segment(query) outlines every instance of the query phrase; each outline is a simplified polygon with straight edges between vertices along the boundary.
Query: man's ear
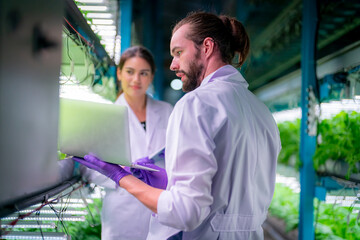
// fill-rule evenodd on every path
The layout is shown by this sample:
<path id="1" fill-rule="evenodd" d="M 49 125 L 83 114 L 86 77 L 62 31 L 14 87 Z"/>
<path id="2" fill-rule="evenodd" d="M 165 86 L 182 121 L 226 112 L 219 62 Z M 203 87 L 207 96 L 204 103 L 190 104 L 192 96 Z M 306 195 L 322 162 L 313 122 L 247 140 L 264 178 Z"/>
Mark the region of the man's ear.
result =
<path id="1" fill-rule="evenodd" d="M 203 44 L 203 50 L 205 54 L 206 57 L 208 57 L 212 55 L 214 51 L 215 45 L 215 43 L 213 39 L 209 37 L 208 37 L 204 39 Z"/>
<path id="2" fill-rule="evenodd" d="M 119 67 L 117 69 L 117 75 L 118 81 L 121 81 L 121 71 Z"/>

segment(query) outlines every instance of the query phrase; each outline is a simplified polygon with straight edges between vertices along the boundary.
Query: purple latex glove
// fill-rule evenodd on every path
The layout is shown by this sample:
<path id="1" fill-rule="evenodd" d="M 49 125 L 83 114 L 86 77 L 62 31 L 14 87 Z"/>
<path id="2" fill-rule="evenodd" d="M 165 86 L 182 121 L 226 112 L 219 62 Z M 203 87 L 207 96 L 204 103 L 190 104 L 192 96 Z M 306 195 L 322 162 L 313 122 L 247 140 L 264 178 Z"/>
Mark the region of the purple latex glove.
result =
<path id="1" fill-rule="evenodd" d="M 137 163 L 137 164 L 159 170 L 160 171 L 154 172 L 156 171 L 150 171 L 141 169 L 131 168 L 130 170 L 134 176 L 151 186 L 155 187 L 156 188 L 165 189 L 168 181 L 167 176 L 165 169 L 162 168 L 156 165 L 155 165 L 153 160 L 147 157 L 145 158 L 139 159 L 134 162 Z"/>
<path id="2" fill-rule="evenodd" d="M 80 163 L 91 169 L 95 170 L 111 179 L 118 185 L 119 185 L 119 181 L 124 177 L 131 174 L 120 166 L 116 164 L 105 162 L 99 159 L 92 155 L 85 155 L 84 158 L 76 157 L 71 158 L 75 161 Z"/>

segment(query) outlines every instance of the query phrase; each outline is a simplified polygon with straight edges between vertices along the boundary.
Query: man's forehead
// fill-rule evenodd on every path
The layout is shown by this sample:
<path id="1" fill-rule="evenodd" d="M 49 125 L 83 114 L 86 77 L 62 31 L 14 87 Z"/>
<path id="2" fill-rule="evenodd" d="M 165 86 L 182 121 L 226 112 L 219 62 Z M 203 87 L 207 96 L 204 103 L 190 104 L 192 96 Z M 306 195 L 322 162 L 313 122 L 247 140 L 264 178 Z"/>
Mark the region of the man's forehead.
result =
<path id="1" fill-rule="evenodd" d="M 171 51 L 180 44 L 187 40 L 185 37 L 188 32 L 189 28 L 189 24 L 185 24 L 175 31 L 171 38 L 170 45 L 170 49 Z"/>

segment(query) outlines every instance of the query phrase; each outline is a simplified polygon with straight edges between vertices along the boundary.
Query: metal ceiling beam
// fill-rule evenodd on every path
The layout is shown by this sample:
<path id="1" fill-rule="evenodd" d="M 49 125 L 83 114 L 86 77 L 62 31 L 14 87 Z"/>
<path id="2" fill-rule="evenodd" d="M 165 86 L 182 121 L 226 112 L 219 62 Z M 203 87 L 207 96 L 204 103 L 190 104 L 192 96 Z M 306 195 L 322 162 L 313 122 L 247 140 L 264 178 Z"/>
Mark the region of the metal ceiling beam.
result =
<path id="1" fill-rule="evenodd" d="M 256 38 L 251 46 L 254 62 L 258 61 L 260 65 L 260 69 L 253 67 L 254 70 L 247 76 L 250 81 L 249 89 L 254 90 L 267 83 L 270 79 L 274 78 L 301 60 L 296 48 L 299 44 L 298 37 L 300 37 L 301 9 L 302 5 L 300 0 L 296 0 L 283 10 L 279 16 L 266 27 Z M 297 54 L 287 56 L 286 61 L 282 61 L 277 58 L 285 54 L 290 54 L 295 51 Z M 272 57 L 277 57 L 276 61 L 271 60 Z M 291 39 L 286 37 L 291 35 Z M 261 71 L 262 69 L 266 69 L 266 71 Z M 275 65 L 274 63 L 279 63 Z"/>
<path id="2" fill-rule="evenodd" d="M 262 31 L 262 33 L 257 36 L 253 44 L 253 46 L 256 52 L 257 51 L 262 50 L 262 49 L 267 47 L 272 41 L 277 40 L 279 35 L 281 35 L 281 32 L 286 31 L 286 27 L 287 28 L 291 25 L 293 25 L 294 21 L 298 21 L 294 18 L 297 12 L 301 11 L 301 0 L 294 0 L 288 7 L 283 10 L 279 16 L 266 27 L 267 28 Z"/>

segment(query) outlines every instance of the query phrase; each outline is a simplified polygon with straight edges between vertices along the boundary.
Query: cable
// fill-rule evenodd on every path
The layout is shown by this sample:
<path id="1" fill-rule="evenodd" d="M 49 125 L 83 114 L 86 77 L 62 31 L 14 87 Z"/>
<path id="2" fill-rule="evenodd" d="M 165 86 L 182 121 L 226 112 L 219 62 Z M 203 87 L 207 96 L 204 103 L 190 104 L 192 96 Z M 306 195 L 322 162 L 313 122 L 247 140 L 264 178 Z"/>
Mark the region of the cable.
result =
<path id="1" fill-rule="evenodd" d="M 37 218 L 38 216 L 37 220 L 36 220 L 39 226 L 40 231 L 42 239 L 44 239 L 44 237 L 41 225 L 39 220 L 40 216 L 40 211 L 37 211 L 36 214 Z"/>
<path id="2" fill-rule="evenodd" d="M 74 188 L 74 186 L 69 182 L 73 188 L 74 189 L 70 192 L 66 194 L 62 195 L 60 195 L 56 198 L 49 201 L 48 199 L 48 195 L 47 194 L 44 196 L 44 200 L 42 204 L 38 207 L 31 211 L 25 214 L 20 214 L 19 212 L 18 218 L 14 220 L 10 223 L 8 225 L 13 227 L 14 226 L 16 225 L 18 221 L 23 219 L 29 216 L 35 212 L 36 212 L 40 211 L 43 207 L 47 205 L 51 207 L 50 208 L 52 207 L 51 204 L 57 201 L 61 198 L 72 194 L 72 192 L 73 192 L 83 187 L 83 184 L 80 184 L 78 187 Z M 1 228 L 1 236 L 4 236 L 10 233 L 10 231 L 4 231 L 6 230 Z M 55 213 L 57 216 L 59 218 L 57 214 Z M 53 207 L 52 209 L 54 210 Z"/>
<path id="3" fill-rule="evenodd" d="M 81 198 L 85 205 L 91 218 L 93 223 L 92 224 L 89 220 L 89 225 L 92 227 L 98 226 L 100 224 L 96 224 L 95 218 L 94 217 L 89 207 L 89 206 L 88 202 L 87 202 L 85 197 L 83 195 L 81 190 L 79 191 L 80 193 Z"/>
<path id="4" fill-rule="evenodd" d="M 61 211 L 57 211 L 54 207 L 55 206 L 49 205 L 49 207 L 53 210 L 55 214 L 58 219 L 58 222 L 60 222 L 62 226 L 62 228 L 67 235 L 68 235 L 68 232 L 66 227 L 62 219 L 64 218 L 62 217 L 57 213 L 60 213 L 61 215 Z"/>
<path id="5" fill-rule="evenodd" d="M 94 45 L 88 42 L 85 38 L 86 37 L 84 37 L 70 24 L 68 20 L 64 17 L 64 19 L 69 26 L 82 38 L 87 45 L 92 47 L 93 49 L 94 47 Z"/>
<path id="6" fill-rule="evenodd" d="M 63 83 L 62 84 L 62 85 L 67 83 L 69 81 L 70 81 L 77 84 L 81 84 L 86 81 L 89 77 L 91 77 L 90 81 L 90 85 L 91 87 L 94 83 L 94 77 L 95 71 L 94 73 L 90 73 L 90 65 L 87 60 L 88 58 L 93 63 L 91 64 L 97 63 L 96 68 L 94 65 L 94 69 L 98 68 L 98 66 L 102 63 L 96 59 L 91 53 L 91 47 L 84 44 L 84 43 L 81 39 L 81 35 L 77 34 L 72 34 L 65 28 L 64 27 L 64 32 L 67 36 L 66 41 L 66 51 L 68 56 L 70 60 L 70 77 L 69 77 L 65 75 L 67 79 L 67 81 Z M 69 53 L 70 47 L 68 42 L 69 38 L 81 49 L 84 54 L 84 58 L 86 70 L 86 75 L 80 80 L 76 81 L 72 81 L 71 77 L 73 76 L 74 70 L 74 62 L 72 58 Z"/>
<path id="7" fill-rule="evenodd" d="M 7 224 L 13 228 L 16 225 L 18 221 L 23 219 L 29 216 L 33 213 L 38 211 L 43 208 L 46 204 L 43 204 L 41 205 L 37 208 L 32 211 L 29 211 L 31 212 L 24 214 L 20 214 L 19 212 L 18 218 L 14 220 L 9 224 Z M 3 232 L 1 236 L 4 236 L 10 233 L 10 231 L 5 231 L 5 229 L 1 229 L 2 233 Z"/>

